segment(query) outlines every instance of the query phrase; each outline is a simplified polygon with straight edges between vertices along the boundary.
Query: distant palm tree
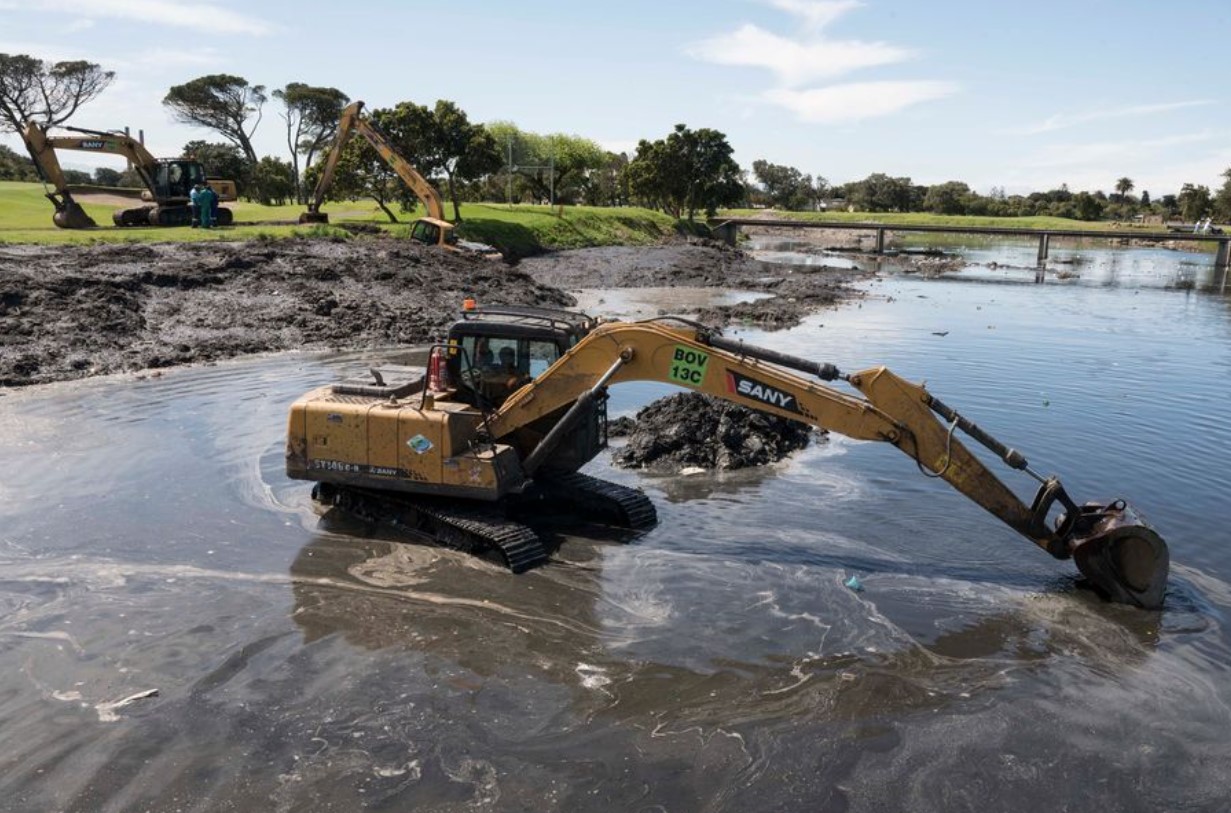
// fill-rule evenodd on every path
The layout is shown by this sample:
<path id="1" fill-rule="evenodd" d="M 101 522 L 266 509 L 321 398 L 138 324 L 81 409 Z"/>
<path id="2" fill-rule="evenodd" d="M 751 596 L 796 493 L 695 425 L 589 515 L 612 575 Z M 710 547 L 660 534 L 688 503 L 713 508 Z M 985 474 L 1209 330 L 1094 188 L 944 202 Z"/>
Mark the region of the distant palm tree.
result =
<path id="1" fill-rule="evenodd" d="M 1121 177 L 1116 183 L 1115 188 L 1120 197 L 1121 203 L 1126 200 L 1127 193 L 1134 188 L 1134 183 L 1129 177 Z"/>

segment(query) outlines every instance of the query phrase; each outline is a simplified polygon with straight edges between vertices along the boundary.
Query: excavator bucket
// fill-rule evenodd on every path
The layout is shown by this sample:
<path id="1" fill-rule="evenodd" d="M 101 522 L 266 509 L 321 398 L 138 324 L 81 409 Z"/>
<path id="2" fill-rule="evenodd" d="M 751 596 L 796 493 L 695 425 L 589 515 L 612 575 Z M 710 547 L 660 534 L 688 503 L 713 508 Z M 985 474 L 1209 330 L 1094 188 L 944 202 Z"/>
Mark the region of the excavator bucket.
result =
<path id="1" fill-rule="evenodd" d="M 1144 518 L 1125 502 L 1117 501 L 1108 506 L 1094 503 L 1083 506 L 1078 526 L 1081 530 L 1069 542 L 1078 569 L 1094 588 L 1112 601 L 1154 610 L 1162 608 L 1169 569 L 1169 552 L 1166 543 Z"/>
<path id="2" fill-rule="evenodd" d="M 53 216 L 53 222 L 58 227 L 68 229 L 81 229 L 92 228 L 96 226 L 95 222 L 77 202 L 66 202 L 63 207 L 58 209 Z"/>

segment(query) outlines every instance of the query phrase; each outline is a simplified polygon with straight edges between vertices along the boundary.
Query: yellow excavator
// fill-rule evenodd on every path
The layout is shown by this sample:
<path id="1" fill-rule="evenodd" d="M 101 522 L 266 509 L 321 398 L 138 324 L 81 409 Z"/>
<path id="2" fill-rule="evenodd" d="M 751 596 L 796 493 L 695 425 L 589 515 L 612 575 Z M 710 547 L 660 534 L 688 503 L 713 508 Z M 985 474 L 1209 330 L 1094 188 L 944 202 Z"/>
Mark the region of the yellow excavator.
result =
<path id="1" fill-rule="evenodd" d="M 191 223 L 190 193 L 197 183 L 208 183 L 218 195 L 220 203 L 237 200 L 235 183 L 231 180 L 207 177 L 204 167 L 197 161 L 190 159 L 157 159 L 138 141 L 125 134 L 70 127 L 63 128 L 79 135 L 48 135 L 43 125 L 30 121 L 23 137 L 40 178 L 55 190 L 46 194 L 55 207 L 53 222 L 61 228 L 74 229 L 94 228 L 96 224 L 75 199 L 62 171 L 56 153 L 60 149 L 120 155 L 128 159 L 141 178 L 146 188 L 141 193 L 142 205 L 117 210 L 112 214 L 115 226 L 185 226 Z M 226 226 L 233 222 L 233 213 L 226 207 L 218 209 L 217 224 Z"/>
<path id="2" fill-rule="evenodd" d="M 453 252 L 477 254 L 486 257 L 499 257 L 498 252 L 488 246 L 466 243 L 457 238 L 454 224 L 445 219 L 442 199 L 439 193 L 393 146 L 381 130 L 363 113 L 364 102 L 356 101 L 344 108 L 341 114 L 337 133 L 330 151 L 324 162 L 321 173 L 306 212 L 300 213 L 299 224 L 328 223 L 328 215 L 320 210 L 329 189 L 332 185 L 337 165 L 343 149 L 354 133 L 361 134 L 423 204 L 428 216 L 417 219 L 411 226 L 411 239 L 424 244 L 436 246 Z"/>
<path id="3" fill-rule="evenodd" d="M 431 348 L 427 370 L 398 381 L 375 369 L 372 381 L 343 381 L 313 390 L 291 405 L 285 462 L 289 477 L 315 481 L 314 496 L 321 503 L 375 519 L 393 521 L 430 534 L 441 544 L 498 556 L 515 573 L 543 563 L 548 556 L 534 530 L 516 519 L 521 508 L 537 514 L 547 500 L 567 504 L 587 517 L 639 530 L 657 523 L 654 505 L 640 491 L 591 477 L 577 471 L 606 445 L 606 390 L 612 384 L 636 380 L 665 382 L 856 438 L 893 445 L 928 476 L 940 478 L 1057 559 L 1071 558 L 1094 589 L 1113 601 L 1156 610 L 1162 605 L 1169 568 L 1169 549 L 1156 531 L 1125 500 L 1076 504 L 1056 477 L 1037 474 L 1020 452 L 1005 445 L 926 390 L 880 366 L 845 374 L 834 366 L 725 338 L 718 330 L 674 316 L 635 322 L 602 322 L 572 311 L 517 307 L 476 308 L 470 301 L 444 341 Z M 957 436 L 960 432 L 1039 484 L 1033 503 L 1026 505 L 977 458 Z M 854 390 L 848 393 L 831 384 L 840 380 Z"/>

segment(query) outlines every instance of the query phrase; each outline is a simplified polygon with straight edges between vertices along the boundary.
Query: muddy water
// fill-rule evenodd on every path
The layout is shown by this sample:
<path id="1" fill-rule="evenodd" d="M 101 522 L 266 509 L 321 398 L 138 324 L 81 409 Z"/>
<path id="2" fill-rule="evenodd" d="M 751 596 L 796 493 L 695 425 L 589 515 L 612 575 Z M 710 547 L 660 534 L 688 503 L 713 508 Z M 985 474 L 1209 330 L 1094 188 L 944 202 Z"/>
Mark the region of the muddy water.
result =
<path id="1" fill-rule="evenodd" d="M 935 279 L 894 275 L 870 284 L 870 297 L 784 333 L 741 336 L 853 369 L 883 363 L 929 387 L 1067 483 L 1079 500 L 1129 496 L 1169 539 L 1175 564 L 1166 610 L 1152 614 L 1102 604 L 1075 587 L 1073 566 L 1046 557 L 888 448 L 834 438 L 768 470 L 686 478 L 648 478 L 594 461 L 590 472 L 644 486 L 659 506 L 660 526 L 628 544 L 597 528 L 565 538 L 551 566 L 514 578 L 476 559 L 394 540 L 386 531 L 313 512 L 306 487 L 280 473 L 285 405 L 307 387 L 367 368 L 372 356 L 285 356 L 169 373 L 151 380 L 114 379 L 4 393 L 0 408 L 0 809 L 17 811 L 238 810 L 1092 810 L 1223 810 L 1231 771 L 1231 644 L 1224 620 L 1231 611 L 1230 476 L 1231 299 L 1215 291 L 1166 288 L 1191 258 L 1171 254 L 1108 285 L 1092 270 L 1114 261 L 1093 252 L 1078 278 L 1036 285 L 998 267 Z M 628 385 L 614 390 L 614 412 L 631 411 L 667 389 Z"/>

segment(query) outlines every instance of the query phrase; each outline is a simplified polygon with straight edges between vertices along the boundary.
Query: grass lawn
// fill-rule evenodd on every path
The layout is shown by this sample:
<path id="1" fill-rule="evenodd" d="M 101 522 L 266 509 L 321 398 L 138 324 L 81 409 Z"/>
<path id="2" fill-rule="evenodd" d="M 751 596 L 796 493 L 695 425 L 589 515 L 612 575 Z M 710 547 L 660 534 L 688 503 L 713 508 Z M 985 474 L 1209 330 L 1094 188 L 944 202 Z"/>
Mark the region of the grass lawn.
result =
<path id="1" fill-rule="evenodd" d="M 109 203 L 92 203 L 81 197 L 83 208 L 100 226 L 94 229 L 70 230 L 57 228 L 52 222 L 53 206 L 45 197 L 42 184 L 0 181 L 0 243 L 71 244 L 257 239 L 351 235 L 340 225 L 361 224 L 376 226 L 394 236 L 405 237 L 420 211 L 399 214 L 400 223 L 392 225 L 376 205 L 365 201 L 327 203 L 322 210 L 330 215 L 330 225 L 296 225 L 303 205 L 267 206 L 241 201 L 224 204 L 233 210 L 236 225 L 214 229 L 113 227 L 111 214 L 119 206 Z M 462 238 L 495 245 L 505 252 L 523 256 L 547 248 L 571 248 L 597 245 L 650 244 L 674 233 L 674 221 L 666 215 L 645 209 L 572 206 L 558 207 L 469 203 L 461 205 L 462 221 L 457 230 Z M 446 203 L 446 213 L 452 215 L 452 206 Z"/>
<path id="2" fill-rule="evenodd" d="M 1147 226 L 1107 221 L 1086 221 L 1048 216 L 1012 217 L 999 217 L 932 214 L 928 213 L 810 212 L 789 212 L 741 209 L 737 210 L 724 210 L 722 214 L 733 217 L 753 217 L 757 216 L 805 220 L 811 222 L 874 222 L 886 225 L 933 225 L 979 227 L 1075 230 L 1135 230 L 1165 232 L 1165 226 Z"/>
<path id="3" fill-rule="evenodd" d="M 112 221 L 113 203 L 92 203 L 82 198 L 83 207 L 100 227 L 86 230 L 62 230 L 52 224 L 53 205 L 45 198 L 42 184 L 0 181 L 0 243 L 52 244 L 267 239 L 298 237 L 351 237 L 342 226 L 358 224 L 372 225 L 396 237 L 407 237 L 412 221 L 423 212 L 401 213 L 399 224 L 391 224 L 374 202 L 328 202 L 324 207 L 331 223 L 299 226 L 296 219 L 305 208 L 297 204 L 270 206 L 241 201 L 225 204 L 233 210 L 236 225 L 215 229 L 114 227 Z M 462 219 L 457 232 L 462 238 L 494 245 L 508 256 L 525 256 L 547 249 L 561 249 L 603 245 L 649 245 L 675 233 L 676 224 L 668 215 L 637 207 L 544 206 L 467 203 L 461 206 Z M 923 213 L 769 212 L 773 217 L 821 222 L 876 222 L 891 226 L 895 224 L 1006 227 L 1072 230 L 1128 229 L 1129 224 L 1081 221 L 1051 217 L 1005 218 L 937 215 Z M 723 216 L 767 215 L 766 210 L 725 210 Z M 1165 231 L 1164 227 L 1133 227 L 1148 231 Z M 446 213 L 452 216 L 452 206 L 446 202 Z"/>

